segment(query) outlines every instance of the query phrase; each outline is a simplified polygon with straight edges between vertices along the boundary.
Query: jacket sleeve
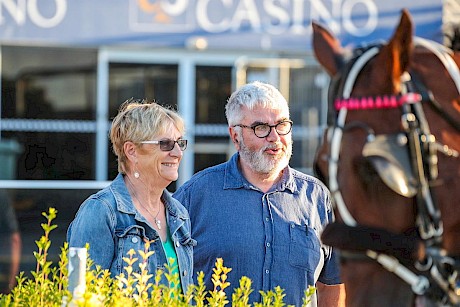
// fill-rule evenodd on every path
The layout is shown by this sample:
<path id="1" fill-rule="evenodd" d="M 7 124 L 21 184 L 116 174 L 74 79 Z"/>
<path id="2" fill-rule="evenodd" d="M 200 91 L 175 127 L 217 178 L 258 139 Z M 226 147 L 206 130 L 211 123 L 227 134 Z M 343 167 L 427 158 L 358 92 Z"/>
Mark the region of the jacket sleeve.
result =
<path id="1" fill-rule="evenodd" d="M 104 269 L 110 269 L 115 253 L 115 215 L 110 205 L 106 202 L 97 198 L 89 198 L 82 204 L 70 226 L 67 233 L 67 238 L 70 247 L 85 247 L 86 244 L 89 244 L 89 258 L 94 261 L 94 264 L 100 266 Z"/>

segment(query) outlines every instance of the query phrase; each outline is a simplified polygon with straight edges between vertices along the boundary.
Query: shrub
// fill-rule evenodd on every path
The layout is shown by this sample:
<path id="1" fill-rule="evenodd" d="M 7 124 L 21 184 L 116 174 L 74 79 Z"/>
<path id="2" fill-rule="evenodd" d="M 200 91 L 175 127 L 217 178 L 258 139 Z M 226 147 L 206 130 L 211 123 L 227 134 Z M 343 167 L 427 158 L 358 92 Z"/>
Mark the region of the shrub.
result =
<path id="1" fill-rule="evenodd" d="M 137 251 L 131 250 L 123 259 L 128 265 L 125 272 L 113 278 L 108 270 L 104 270 L 97 266 L 93 266 L 93 262 L 88 257 L 86 267 L 95 269 L 87 269 L 85 278 L 86 286 L 84 293 L 79 297 L 73 298 L 68 288 L 68 256 L 69 247 L 67 242 L 63 243 L 57 265 L 48 260 L 48 253 L 51 243 L 49 236 L 50 232 L 58 226 L 51 223 L 56 218 L 57 212 L 54 208 L 49 208 L 48 213 L 42 213 L 47 222 L 40 224 L 45 233 L 36 243 L 39 250 L 33 253 L 36 260 L 36 269 L 31 273 L 32 277 L 27 279 L 22 271 L 17 278 L 17 284 L 10 294 L 0 294 L 0 306 L 83 306 L 87 307 L 94 306 L 129 307 L 133 306 L 182 307 L 193 305 L 200 307 L 222 307 L 230 303 L 224 290 L 231 285 L 227 280 L 227 275 L 232 269 L 224 266 L 222 259 L 217 259 L 213 270 L 212 281 L 215 288 L 207 292 L 204 283 L 204 272 L 199 272 L 197 276 L 197 284 L 190 286 L 186 294 L 172 285 L 178 285 L 179 279 L 178 273 L 172 275 L 172 267 L 174 263 L 170 262 L 166 267 L 166 272 L 158 271 L 152 284 L 148 281 L 153 277 L 147 272 L 147 259 L 154 252 L 148 252 L 148 242 L 146 246 L 146 251 Z M 260 291 L 263 301 L 252 305 L 248 302 L 251 291 L 251 280 L 247 277 L 242 277 L 238 286 L 232 294 L 232 306 L 239 307 L 281 307 L 287 305 L 283 302 L 284 292 L 279 286 L 268 292 Z M 305 292 L 304 307 L 308 304 L 316 288 L 311 287 Z M 140 260 L 140 272 L 134 272 L 131 265 Z M 163 273 L 169 285 L 159 284 Z"/>

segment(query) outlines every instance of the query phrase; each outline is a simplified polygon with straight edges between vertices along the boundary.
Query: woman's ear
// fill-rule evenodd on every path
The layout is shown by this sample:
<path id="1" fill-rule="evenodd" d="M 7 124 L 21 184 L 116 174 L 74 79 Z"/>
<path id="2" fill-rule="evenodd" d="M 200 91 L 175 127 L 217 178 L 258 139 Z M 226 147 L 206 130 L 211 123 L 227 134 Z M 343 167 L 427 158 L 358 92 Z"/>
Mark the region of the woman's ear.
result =
<path id="1" fill-rule="evenodd" d="M 132 142 L 130 141 L 124 142 L 123 149 L 126 156 L 129 161 L 134 162 L 137 160 L 137 149 L 136 145 Z"/>

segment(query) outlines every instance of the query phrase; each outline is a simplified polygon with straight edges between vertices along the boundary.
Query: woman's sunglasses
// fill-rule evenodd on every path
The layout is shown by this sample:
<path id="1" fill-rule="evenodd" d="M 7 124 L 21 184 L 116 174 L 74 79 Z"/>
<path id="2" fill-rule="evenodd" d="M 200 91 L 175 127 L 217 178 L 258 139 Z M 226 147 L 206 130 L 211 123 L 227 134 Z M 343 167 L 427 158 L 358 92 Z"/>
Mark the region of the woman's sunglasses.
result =
<path id="1" fill-rule="evenodd" d="M 179 147 L 180 150 L 183 151 L 187 148 L 187 140 L 183 139 L 180 139 L 176 141 L 171 139 L 164 139 L 166 140 L 162 140 L 156 141 L 157 140 L 147 141 L 143 141 L 139 143 L 144 144 L 159 144 L 160 146 L 160 150 L 165 151 L 170 151 L 174 149 L 175 143 L 177 143 Z"/>

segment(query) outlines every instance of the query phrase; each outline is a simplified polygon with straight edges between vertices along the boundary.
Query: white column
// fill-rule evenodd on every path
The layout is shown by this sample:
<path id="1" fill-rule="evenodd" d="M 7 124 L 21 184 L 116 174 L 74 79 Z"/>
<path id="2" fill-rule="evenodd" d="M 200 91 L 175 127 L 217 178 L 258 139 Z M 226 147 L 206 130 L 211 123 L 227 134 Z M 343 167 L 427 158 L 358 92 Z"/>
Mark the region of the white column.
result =
<path id="1" fill-rule="evenodd" d="M 188 147 L 184 153 L 179 172 L 179 178 L 177 182 L 178 187 L 187 181 L 194 174 L 194 155 L 195 133 L 194 129 L 195 121 L 195 101 L 196 91 L 195 87 L 196 81 L 196 73 L 194 61 L 188 58 L 184 58 L 179 62 L 178 81 L 178 112 L 184 119 L 186 127 L 186 133 L 185 135 L 188 140 Z"/>

